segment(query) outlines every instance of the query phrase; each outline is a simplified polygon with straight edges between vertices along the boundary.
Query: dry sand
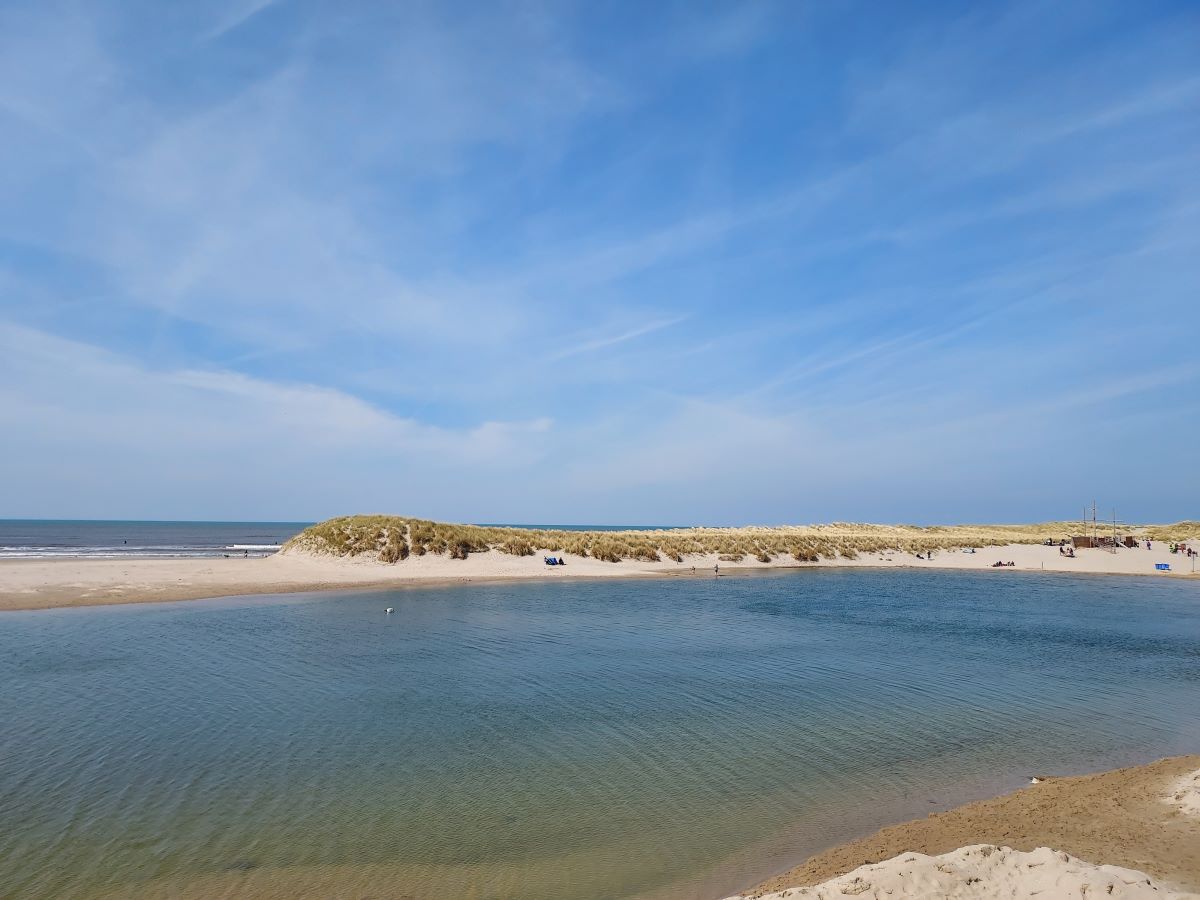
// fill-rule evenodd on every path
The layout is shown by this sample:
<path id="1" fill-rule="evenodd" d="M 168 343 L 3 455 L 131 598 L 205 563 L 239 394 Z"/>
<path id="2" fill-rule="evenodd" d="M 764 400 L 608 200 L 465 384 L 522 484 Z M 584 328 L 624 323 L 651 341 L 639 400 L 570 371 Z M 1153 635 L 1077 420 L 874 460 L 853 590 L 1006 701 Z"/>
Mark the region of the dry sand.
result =
<path id="1" fill-rule="evenodd" d="M 0 610 L 10 610 L 179 600 L 248 595 L 512 579 L 631 576 L 646 574 L 630 563 L 611 564 L 590 559 L 572 559 L 563 567 L 547 567 L 540 557 L 516 557 L 495 551 L 461 560 L 429 555 L 389 565 L 365 558 L 339 558 L 296 552 L 279 553 L 265 558 L 168 559 L 96 559 L 74 558 L 0 560 Z"/>
<path id="2" fill-rule="evenodd" d="M 1200 755 L 1161 760 L 1149 765 L 1072 778 L 1053 778 L 1009 795 L 975 803 L 882 830 L 868 837 L 824 852 L 742 896 L 746 898 L 862 897 L 1084 897 L 1109 895 L 1127 897 L 1183 897 L 1200 886 Z"/>
<path id="3" fill-rule="evenodd" d="M 866 865 L 816 886 L 789 889 L 766 896 L 771 900 L 812 898 L 816 900 L 843 900 L 848 896 L 866 898 L 1012 898 L 1019 897 L 1070 898 L 1105 897 L 1180 900 L 1200 897 L 1158 884 L 1141 872 L 1125 868 L 1086 863 L 1067 854 L 1043 848 L 1028 852 L 982 844 L 969 846 L 936 856 L 908 852 L 880 864 Z"/>
<path id="4" fill-rule="evenodd" d="M 1170 785 L 1169 792 L 1165 802 L 1173 806 L 1186 815 L 1200 817 L 1200 770 L 1184 774 Z"/>
<path id="5" fill-rule="evenodd" d="M 471 555 L 466 561 L 428 555 L 389 565 L 368 559 L 323 557 L 290 550 L 264 559 L 98 559 L 76 558 L 0 560 L 0 610 L 9 610 L 175 600 L 243 595 L 504 579 L 559 579 L 584 577 L 713 576 L 718 560 L 712 555 L 694 556 L 681 563 L 628 560 L 614 563 L 567 555 L 567 566 L 547 567 L 541 555 L 518 557 L 496 551 Z M 719 563 L 722 574 L 774 568 L 853 567 L 968 569 L 1002 572 L 1021 571 L 1161 575 L 1154 564 L 1165 563 L 1172 567 L 1166 577 L 1193 577 L 1191 559 L 1170 552 L 1158 541 L 1153 549 L 1079 550 L 1075 559 L 1063 557 L 1055 546 L 1013 545 L 980 549 L 976 552 L 938 551 L 930 560 L 899 552 L 863 554 L 856 558 L 802 564 L 785 555 L 763 564 L 749 558 L 739 563 Z M 1015 562 L 1014 568 L 992 569 L 996 561 Z"/>

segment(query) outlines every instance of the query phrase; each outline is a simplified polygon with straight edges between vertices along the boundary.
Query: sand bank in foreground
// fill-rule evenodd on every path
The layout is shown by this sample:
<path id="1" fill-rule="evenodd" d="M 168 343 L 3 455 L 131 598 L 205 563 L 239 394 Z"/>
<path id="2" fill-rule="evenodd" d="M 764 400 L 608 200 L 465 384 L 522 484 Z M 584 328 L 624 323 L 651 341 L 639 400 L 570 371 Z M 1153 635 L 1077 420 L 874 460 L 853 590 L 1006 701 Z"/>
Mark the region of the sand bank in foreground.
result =
<path id="1" fill-rule="evenodd" d="M 1199 897 L 1200 875 L 1200 756 L 1189 756 L 1093 775 L 1049 780 L 1014 793 L 884 829 L 871 836 L 818 854 L 802 865 L 742 896 L 748 898 L 929 897 L 993 898 L 1036 895 L 1044 898 L 1106 896 L 1129 897 Z"/>
<path id="2" fill-rule="evenodd" d="M 772 900 L 811 898 L 815 900 L 842 900 L 849 895 L 870 898 L 1011 898 L 1015 897 L 1084 898 L 1089 896 L 1167 900 L 1186 900 L 1200 895 L 1174 890 L 1153 880 L 1141 872 L 1121 867 L 1093 865 L 1044 847 L 1028 853 L 990 845 L 974 845 L 936 856 L 908 852 L 882 863 L 860 867 L 847 874 L 815 886 L 790 889 L 767 896 Z"/>
<path id="3" fill-rule="evenodd" d="M 472 554 L 465 561 L 430 554 L 389 564 L 362 557 L 344 558 L 289 551 L 263 559 L 103 559 L 67 558 L 0 561 L 0 610 L 8 610 L 193 599 L 228 596 L 502 579 L 547 579 L 670 576 L 711 578 L 718 563 L 723 574 L 778 568 L 847 567 L 965 569 L 1002 572 L 1025 571 L 1191 576 L 1192 561 L 1155 542 L 1154 549 L 1080 550 L 1075 558 L 1062 557 L 1056 547 L 1023 544 L 984 548 L 974 553 L 944 549 L 925 560 L 904 552 L 862 554 L 857 558 L 800 563 L 784 555 L 764 564 L 749 558 L 739 563 L 720 563 L 715 555 L 695 555 L 680 563 L 627 560 L 614 563 L 566 554 L 567 566 L 546 567 L 542 554 L 520 557 L 496 551 Z M 996 561 L 1014 562 L 1014 568 L 992 569 Z M 1169 574 L 1156 570 L 1156 562 L 1170 565 Z"/>

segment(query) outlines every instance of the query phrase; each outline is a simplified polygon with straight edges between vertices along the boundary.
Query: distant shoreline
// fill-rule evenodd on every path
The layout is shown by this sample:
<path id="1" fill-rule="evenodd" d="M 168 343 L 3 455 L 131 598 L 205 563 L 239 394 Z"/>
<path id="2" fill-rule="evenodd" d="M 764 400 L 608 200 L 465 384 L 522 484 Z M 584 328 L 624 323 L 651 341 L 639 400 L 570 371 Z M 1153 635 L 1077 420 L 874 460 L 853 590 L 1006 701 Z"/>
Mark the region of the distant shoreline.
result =
<path id="1" fill-rule="evenodd" d="M 364 588 L 395 588 L 522 580 L 533 581 L 621 578 L 688 577 L 711 578 L 716 574 L 730 575 L 779 570 L 859 568 L 1134 575 L 1145 575 L 1192 580 L 1191 559 L 1165 549 L 1123 549 L 1114 553 L 1099 549 L 1079 550 L 1073 559 L 1060 555 L 1058 548 L 1034 544 L 1015 544 L 978 549 L 974 554 L 951 549 L 935 552 L 932 560 L 896 550 L 802 563 L 790 557 L 776 557 L 765 563 L 749 557 L 738 564 L 720 560 L 716 554 L 687 556 L 681 562 L 633 560 L 611 562 L 561 553 L 565 566 L 546 566 L 542 554 L 517 556 L 495 550 L 469 554 L 465 560 L 431 553 L 390 564 L 367 557 L 335 557 L 291 548 L 264 559 L 97 559 L 81 558 L 0 560 L 0 611 L 28 610 L 288 593 L 306 593 Z M 1015 562 L 1014 567 L 992 568 L 995 561 Z M 1156 563 L 1170 565 L 1169 573 L 1155 569 Z"/>

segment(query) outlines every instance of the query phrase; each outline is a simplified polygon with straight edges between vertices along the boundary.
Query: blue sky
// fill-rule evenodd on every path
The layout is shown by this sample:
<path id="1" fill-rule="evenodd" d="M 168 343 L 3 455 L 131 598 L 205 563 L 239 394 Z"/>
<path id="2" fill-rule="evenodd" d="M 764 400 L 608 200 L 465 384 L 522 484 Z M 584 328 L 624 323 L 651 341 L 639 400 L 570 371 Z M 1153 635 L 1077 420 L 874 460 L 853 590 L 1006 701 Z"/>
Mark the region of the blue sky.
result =
<path id="1" fill-rule="evenodd" d="M 373 510 L 469 521 L 672 523 L 1023 521 L 1074 516 L 1088 500 L 1139 522 L 1200 516 L 1200 9 L 1193 3 L 555 3 L 47 2 L 2 1 L 0 17 L 0 517 L 307 518 Z"/>

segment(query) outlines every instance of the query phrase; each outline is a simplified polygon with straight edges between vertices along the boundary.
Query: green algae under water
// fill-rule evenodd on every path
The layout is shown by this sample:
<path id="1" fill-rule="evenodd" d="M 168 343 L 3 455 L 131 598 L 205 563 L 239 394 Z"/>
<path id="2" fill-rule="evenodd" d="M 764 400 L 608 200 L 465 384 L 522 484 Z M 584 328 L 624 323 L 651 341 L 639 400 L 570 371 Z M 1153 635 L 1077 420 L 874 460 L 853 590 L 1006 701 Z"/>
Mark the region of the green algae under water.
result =
<path id="1" fill-rule="evenodd" d="M 1033 771 L 1065 774 L 1200 750 L 1200 582 L 988 573 L 817 570 L 724 578 L 500 584 L 0 614 L 0 898 L 210 897 L 699 898 L 722 897 L 822 847 L 882 824 L 1017 786 Z"/>

